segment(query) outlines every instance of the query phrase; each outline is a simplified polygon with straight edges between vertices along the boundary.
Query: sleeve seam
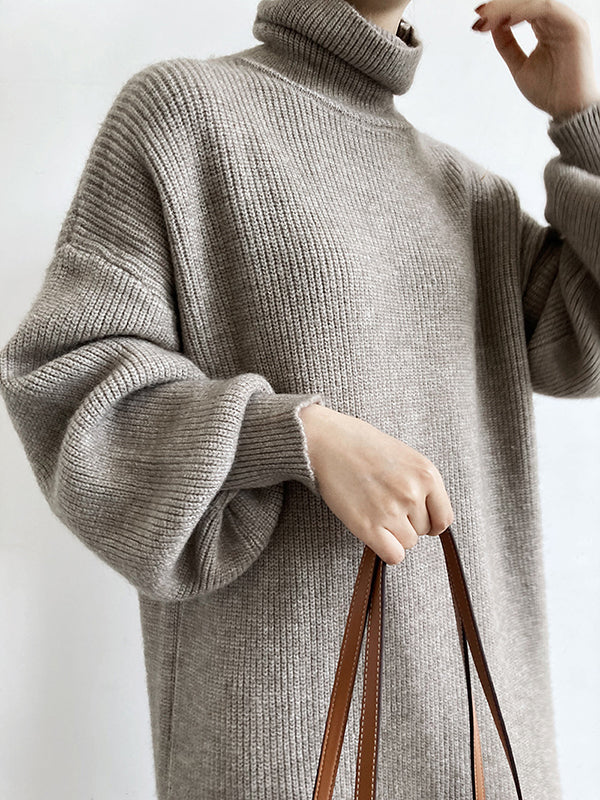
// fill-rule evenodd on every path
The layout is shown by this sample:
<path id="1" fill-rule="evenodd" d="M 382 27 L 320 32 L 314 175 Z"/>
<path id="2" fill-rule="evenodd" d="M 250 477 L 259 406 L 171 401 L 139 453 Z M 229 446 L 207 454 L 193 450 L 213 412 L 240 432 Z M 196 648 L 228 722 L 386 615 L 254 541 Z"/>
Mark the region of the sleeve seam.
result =
<path id="1" fill-rule="evenodd" d="M 150 285 L 146 283 L 125 264 L 116 264 L 98 250 L 92 248 L 88 249 L 77 244 L 70 240 L 66 240 L 58 249 L 57 254 L 63 249 L 71 249 L 74 253 L 87 258 L 96 258 L 111 270 L 122 273 L 131 279 L 149 295 L 155 300 L 164 305 L 171 307 L 166 298 Z"/>
<path id="2" fill-rule="evenodd" d="M 538 344 L 535 343 L 531 345 L 527 344 L 527 349 L 530 353 L 535 351 L 542 350 L 547 347 L 556 345 L 558 343 L 566 339 L 572 339 L 574 335 L 572 329 L 549 341 L 543 341 Z M 585 277 L 585 271 L 581 270 L 574 287 L 575 291 L 583 281 Z M 536 324 L 535 329 L 531 332 L 530 342 L 536 332 L 538 325 Z"/>
<path id="3" fill-rule="evenodd" d="M 572 334 L 569 332 L 563 334 L 555 339 L 549 341 L 545 341 L 538 344 L 528 345 L 527 349 L 529 353 L 536 351 L 544 350 L 547 347 L 555 345 L 563 340 L 572 338 Z"/>

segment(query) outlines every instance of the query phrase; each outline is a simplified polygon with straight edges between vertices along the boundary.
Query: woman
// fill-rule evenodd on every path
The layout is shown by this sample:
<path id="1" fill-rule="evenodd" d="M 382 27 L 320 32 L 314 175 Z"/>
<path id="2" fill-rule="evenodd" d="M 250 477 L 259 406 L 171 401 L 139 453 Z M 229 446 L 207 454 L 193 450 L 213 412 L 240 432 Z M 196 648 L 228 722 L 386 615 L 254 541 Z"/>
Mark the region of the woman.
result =
<path id="1" fill-rule="evenodd" d="M 548 133 L 560 151 L 545 167 L 547 228 L 523 211 L 511 183 L 414 127 L 394 106 L 394 96 L 408 92 L 422 54 L 422 40 L 402 19 L 406 0 L 262 0 L 252 29 L 260 44 L 238 53 L 202 60 L 178 58 L 149 65 L 126 81 L 101 126 L 61 230 L 43 285 L 28 314 L 0 356 L 4 399 L 49 505 L 67 527 L 139 591 L 159 800 L 309 798 L 312 792 L 332 684 L 357 567 L 366 542 L 391 566 L 387 573 L 378 794 L 384 800 L 471 798 L 468 715 L 463 667 L 438 535 L 451 521 L 526 799 L 559 799 L 549 670 L 532 393 L 577 397 L 600 396 L 600 95 L 593 76 L 590 37 L 586 23 L 559 1 L 493 0 L 477 9 L 526 99 L 550 115 Z M 478 682 L 474 681 L 489 800 L 515 796 L 512 776 Z M 333 798 L 351 798 L 353 793 L 362 672 L 360 667 Z M 540 42 L 529 58 L 520 51 L 509 26 L 527 19 Z"/>

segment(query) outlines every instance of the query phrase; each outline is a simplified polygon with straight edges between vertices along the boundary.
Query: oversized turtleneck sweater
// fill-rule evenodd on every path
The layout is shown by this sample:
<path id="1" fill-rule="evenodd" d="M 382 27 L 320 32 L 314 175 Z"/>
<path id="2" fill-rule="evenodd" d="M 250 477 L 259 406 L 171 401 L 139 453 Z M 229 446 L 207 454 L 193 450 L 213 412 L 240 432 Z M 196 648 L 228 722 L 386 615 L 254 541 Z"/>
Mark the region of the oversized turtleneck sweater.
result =
<path id="1" fill-rule="evenodd" d="M 299 409 L 314 402 L 362 419 L 423 453 L 439 469 L 454 512 L 454 534 L 525 800 L 560 799 L 549 663 L 543 553 L 532 392 L 559 397 L 600 397 L 600 103 L 548 124 L 548 134 L 559 151 L 545 166 L 546 226 L 523 210 L 513 185 L 451 146 L 419 130 L 396 108 L 395 97 L 409 91 L 424 48 L 415 28 L 402 23 L 395 35 L 367 19 L 345 0 L 261 0 L 252 29 L 259 43 L 240 52 L 206 59 L 172 58 L 141 68 L 120 89 L 95 138 L 41 285 L 31 307 L 0 355 L 2 397 L 50 508 L 71 533 L 136 589 L 139 600 L 159 800 L 310 800 L 349 603 L 364 545 L 332 512 L 320 494 Z M 441 544 L 437 536 L 423 536 L 401 563 L 387 567 L 377 790 L 379 800 L 465 800 L 472 797 L 467 688 Z M 510 769 L 479 682 L 473 679 L 488 800 L 506 800 L 516 795 Z M 353 797 L 362 690 L 362 653 L 333 799 Z"/>

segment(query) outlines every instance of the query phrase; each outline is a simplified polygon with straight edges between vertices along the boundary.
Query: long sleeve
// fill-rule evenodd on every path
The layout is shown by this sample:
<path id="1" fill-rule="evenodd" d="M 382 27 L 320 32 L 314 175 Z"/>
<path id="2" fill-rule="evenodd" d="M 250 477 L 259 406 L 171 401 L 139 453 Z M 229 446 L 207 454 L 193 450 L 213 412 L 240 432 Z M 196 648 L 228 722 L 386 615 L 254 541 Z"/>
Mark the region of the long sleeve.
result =
<path id="1" fill-rule="evenodd" d="M 298 480 L 317 493 L 298 409 L 312 402 L 321 402 L 321 395 L 276 393 L 265 377 L 251 372 L 213 379 L 184 353 L 169 240 L 154 174 L 138 134 L 145 120 L 147 82 L 142 71 L 130 79 L 113 104 L 93 144 L 75 196 L 63 224 L 43 284 L 23 321 L 0 354 L 0 386 L 7 409 L 41 488 L 53 512 L 88 547 L 144 594 L 160 599 L 183 600 L 213 590 L 234 580 L 258 558 L 274 529 L 283 504 L 283 481 Z"/>
<path id="2" fill-rule="evenodd" d="M 596 103 L 560 122 L 549 120 L 548 133 L 560 152 L 546 164 L 544 175 L 547 197 L 545 213 L 549 226 L 542 226 L 521 208 L 520 229 L 523 309 L 528 358 L 533 390 L 541 394 L 563 397 L 594 397 L 600 395 L 600 103 Z"/>

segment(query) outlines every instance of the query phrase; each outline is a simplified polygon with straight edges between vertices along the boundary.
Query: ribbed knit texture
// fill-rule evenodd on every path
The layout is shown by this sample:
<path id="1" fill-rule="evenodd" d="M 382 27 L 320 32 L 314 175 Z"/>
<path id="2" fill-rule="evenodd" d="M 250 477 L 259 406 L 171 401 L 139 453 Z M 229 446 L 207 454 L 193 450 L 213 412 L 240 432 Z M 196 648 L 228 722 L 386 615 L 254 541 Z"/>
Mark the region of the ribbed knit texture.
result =
<path id="1" fill-rule="evenodd" d="M 413 27 L 393 35 L 372 23 L 344 0 L 262 0 L 253 29 L 259 44 L 239 53 L 203 60 L 176 58 L 151 64 L 133 75 L 120 90 L 95 139 L 39 294 L 0 357 L 1 391 L 49 507 L 80 540 L 139 591 L 159 800 L 310 800 L 346 616 L 363 545 L 323 503 L 309 460 L 298 408 L 313 401 L 361 418 L 427 455 L 441 473 L 456 516 L 453 528 L 526 799 L 557 800 L 560 796 L 551 690 L 532 392 L 564 397 L 600 397 L 600 103 L 547 126 L 559 153 L 545 167 L 547 227 L 522 210 L 514 186 L 457 150 L 415 128 L 393 104 L 412 84 L 424 47 Z M 424 537 L 387 575 L 378 800 L 467 800 L 471 798 L 467 693 L 442 550 L 438 537 Z M 515 797 L 509 768 L 478 681 L 474 683 L 489 800 Z M 334 799 L 352 800 L 363 663 L 362 653 Z"/>

